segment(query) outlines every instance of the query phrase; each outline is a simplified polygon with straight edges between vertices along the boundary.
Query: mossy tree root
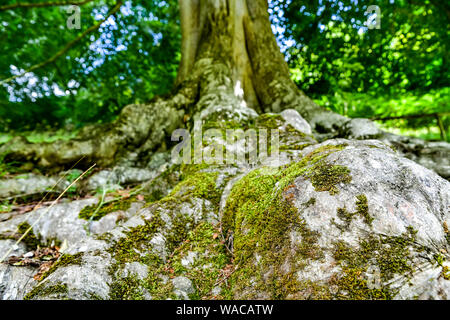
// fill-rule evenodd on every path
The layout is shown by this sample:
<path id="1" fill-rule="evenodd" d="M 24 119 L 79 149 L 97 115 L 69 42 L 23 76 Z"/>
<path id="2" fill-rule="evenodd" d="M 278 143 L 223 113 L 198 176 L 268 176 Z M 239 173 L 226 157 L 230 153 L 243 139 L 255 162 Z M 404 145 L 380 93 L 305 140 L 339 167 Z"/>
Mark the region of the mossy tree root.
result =
<path id="1" fill-rule="evenodd" d="M 184 125 L 183 120 L 186 106 L 192 104 L 192 88 L 185 88 L 167 98 L 157 98 L 147 104 L 135 104 L 126 106 L 122 111 L 119 117 L 112 123 L 104 124 L 89 125 L 83 128 L 73 140 L 60 140 L 50 143 L 31 143 L 24 137 L 18 136 L 0 146 L 0 152 L 6 162 L 13 161 L 30 162 L 41 168 L 67 168 L 78 162 L 80 168 L 87 167 L 95 163 L 102 167 L 107 167 L 126 160 L 137 161 L 150 155 L 153 151 L 166 148 L 165 141 L 173 130 Z"/>

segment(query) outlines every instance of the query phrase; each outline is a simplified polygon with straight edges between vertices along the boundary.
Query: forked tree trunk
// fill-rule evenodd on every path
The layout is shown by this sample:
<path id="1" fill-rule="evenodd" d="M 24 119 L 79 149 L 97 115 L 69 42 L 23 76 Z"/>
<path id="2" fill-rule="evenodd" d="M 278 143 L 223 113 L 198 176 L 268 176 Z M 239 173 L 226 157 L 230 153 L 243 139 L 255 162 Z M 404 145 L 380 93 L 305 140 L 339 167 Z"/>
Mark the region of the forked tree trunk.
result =
<path id="1" fill-rule="evenodd" d="M 182 86 L 184 81 L 190 78 L 192 74 L 202 73 L 201 69 L 206 66 L 201 62 L 208 61 L 208 66 L 215 65 L 221 65 L 222 74 L 229 80 L 227 84 L 238 97 L 240 93 L 247 105 L 260 112 L 279 112 L 285 108 L 299 108 L 308 119 L 321 108 L 316 105 L 298 89 L 291 79 L 286 61 L 280 51 L 272 31 L 268 11 L 268 5 L 266 0 L 180 0 L 182 36 L 182 58 L 177 79 L 177 84 Z M 204 80 L 215 82 L 208 78 Z M 218 77 L 220 73 L 212 75 Z"/>

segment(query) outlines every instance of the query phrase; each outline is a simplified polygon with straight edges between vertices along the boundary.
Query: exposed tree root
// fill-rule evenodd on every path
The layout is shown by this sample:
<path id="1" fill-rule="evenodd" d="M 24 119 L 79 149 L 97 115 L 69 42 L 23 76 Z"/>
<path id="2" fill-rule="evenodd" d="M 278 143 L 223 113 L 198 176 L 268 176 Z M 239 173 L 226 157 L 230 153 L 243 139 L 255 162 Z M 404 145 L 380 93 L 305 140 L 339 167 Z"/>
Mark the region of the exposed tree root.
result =
<path id="1" fill-rule="evenodd" d="M 86 126 L 76 138 L 68 141 L 58 141 L 51 143 L 30 143 L 23 137 L 16 137 L 0 147 L 0 154 L 6 154 L 5 161 L 17 160 L 31 162 L 43 168 L 58 167 L 67 168 L 81 159 L 80 166 L 82 167 L 94 162 L 103 167 L 111 166 L 116 163 L 129 160 L 134 161 L 142 154 L 164 147 L 165 138 L 176 128 L 183 125 L 184 108 L 192 102 L 189 90 L 180 90 L 168 99 L 157 98 L 152 103 L 139 105 L 130 105 L 125 107 L 117 120 L 110 124 Z"/>

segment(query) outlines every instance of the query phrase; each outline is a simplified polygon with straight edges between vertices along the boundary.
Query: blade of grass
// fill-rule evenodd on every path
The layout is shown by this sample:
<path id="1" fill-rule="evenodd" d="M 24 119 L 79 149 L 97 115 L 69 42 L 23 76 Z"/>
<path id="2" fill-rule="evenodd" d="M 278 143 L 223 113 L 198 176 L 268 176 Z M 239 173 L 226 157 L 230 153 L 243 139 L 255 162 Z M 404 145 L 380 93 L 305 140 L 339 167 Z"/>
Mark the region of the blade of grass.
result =
<path id="1" fill-rule="evenodd" d="M 33 209 L 34 210 L 35 210 L 40 207 L 40 206 L 51 192 L 52 192 L 61 181 L 67 177 L 69 171 L 71 170 L 86 157 L 84 156 L 81 158 L 68 170 L 66 172 L 54 185 L 44 196 L 39 202 Z M 90 170 L 89 168 L 86 172 Z"/>
<path id="2" fill-rule="evenodd" d="M 47 209 L 47 210 L 43 211 L 36 220 L 24 233 L 16 242 L 14 246 L 17 246 L 26 236 L 32 229 L 40 220 L 44 214 L 48 212 L 62 197 L 68 190 L 69 189 L 88 172 L 97 165 L 95 164 L 85 171 L 76 179 L 59 195 L 57 199 L 55 199 L 52 203 Z M 11 247 L 0 260 L 0 263 L 3 262 L 13 249 L 13 247 Z"/>

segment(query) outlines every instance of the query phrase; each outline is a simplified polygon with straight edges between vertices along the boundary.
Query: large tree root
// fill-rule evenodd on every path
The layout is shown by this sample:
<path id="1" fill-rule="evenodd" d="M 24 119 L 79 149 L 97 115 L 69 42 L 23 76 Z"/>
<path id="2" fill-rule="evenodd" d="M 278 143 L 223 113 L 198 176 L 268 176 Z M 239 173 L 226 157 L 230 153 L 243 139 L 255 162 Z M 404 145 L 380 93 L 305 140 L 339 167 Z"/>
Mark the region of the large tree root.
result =
<path id="1" fill-rule="evenodd" d="M 124 108 L 117 120 L 110 124 L 85 126 L 75 139 L 67 141 L 61 140 L 51 143 L 30 143 L 23 137 L 16 137 L 0 147 L 0 154 L 5 155 L 5 161 L 16 160 L 20 161 L 31 162 L 43 168 L 58 167 L 67 168 L 79 161 L 78 167 L 86 167 L 95 162 L 100 166 L 104 167 L 128 160 L 134 161 L 144 154 L 148 154 L 160 147 L 164 148 L 165 139 L 174 129 L 183 125 L 184 107 L 192 102 L 187 90 L 181 90 L 168 99 L 157 98 L 149 104 L 129 105 Z"/>

